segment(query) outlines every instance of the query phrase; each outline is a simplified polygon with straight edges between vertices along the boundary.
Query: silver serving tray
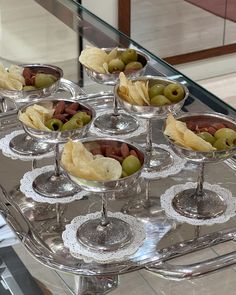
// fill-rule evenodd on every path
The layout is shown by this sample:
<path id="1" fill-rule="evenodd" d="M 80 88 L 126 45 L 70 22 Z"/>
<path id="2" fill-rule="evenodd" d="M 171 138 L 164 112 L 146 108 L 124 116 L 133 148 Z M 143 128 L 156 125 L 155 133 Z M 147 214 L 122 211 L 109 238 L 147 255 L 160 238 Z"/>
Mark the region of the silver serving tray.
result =
<path id="1" fill-rule="evenodd" d="M 135 255 L 124 261 L 106 264 L 86 263 L 71 256 L 68 250 L 64 247 L 60 234 L 47 232 L 47 226 L 55 224 L 56 219 L 54 213 L 55 205 L 42 204 L 36 203 L 24 196 L 19 190 L 19 181 L 23 174 L 31 168 L 31 162 L 13 161 L 0 154 L 0 161 L 5 173 L 1 176 L 0 197 L 0 211 L 13 229 L 18 237 L 27 249 L 38 261 L 51 268 L 73 274 L 93 276 L 122 274 L 142 268 L 152 271 L 162 276 L 173 279 L 191 278 L 211 272 L 236 263 L 236 251 L 204 261 L 196 263 L 179 265 L 170 262 L 171 259 L 225 242 L 235 239 L 236 231 L 235 225 L 236 217 L 225 223 L 212 226 L 205 226 L 197 227 L 186 224 L 180 224 L 168 219 L 160 208 L 154 215 L 148 217 L 140 216 L 139 219 L 145 224 L 147 237 L 144 244 Z M 235 179 L 236 169 L 235 160 L 232 159 L 226 163 L 212 164 L 207 167 L 207 182 L 220 184 L 234 192 L 235 188 Z M 76 216 L 98 211 L 100 206 L 100 200 L 95 194 L 62 206 L 62 218 L 69 222 Z M 157 180 L 151 182 L 151 196 L 158 198 L 166 189 L 175 184 L 196 180 L 195 166 L 189 163 L 182 172 L 175 176 Z M 84 100 L 92 105 L 106 108 L 112 105 L 112 93 L 102 93 L 87 95 L 82 92 L 75 98 Z M 109 211 L 119 211 L 130 200 L 137 196 L 135 187 L 134 190 L 120 194 L 110 196 L 109 205 Z M 7 131 L 14 130 L 18 125 L 15 111 L 0 116 L 0 137 Z M 164 137 L 161 136 L 161 122 L 155 122 L 156 131 L 153 139 L 164 142 Z M 37 163 L 38 166 L 48 165 L 50 160 L 46 159 Z M 145 138 L 141 136 L 135 139 L 138 142 L 143 142 Z M 141 184 L 142 191 L 145 192 L 145 180 Z M 219 168 L 223 173 L 217 173 Z M 32 205 L 36 207 L 32 211 Z M 44 211 L 44 215 L 38 213 Z"/>

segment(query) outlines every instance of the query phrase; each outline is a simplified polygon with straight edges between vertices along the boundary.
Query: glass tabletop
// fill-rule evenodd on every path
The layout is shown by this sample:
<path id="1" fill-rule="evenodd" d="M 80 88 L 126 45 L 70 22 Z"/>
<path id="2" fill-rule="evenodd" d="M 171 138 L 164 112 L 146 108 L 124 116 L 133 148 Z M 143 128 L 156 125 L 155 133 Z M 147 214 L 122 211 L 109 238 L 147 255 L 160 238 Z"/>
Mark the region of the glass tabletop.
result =
<path id="1" fill-rule="evenodd" d="M 39 62 L 53 64 L 61 67 L 64 72 L 64 78 L 76 83 L 88 94 L 101 92 L 106 92 L 108 96 L 102 103 L 108 99 L 108 107 L 111 102 L 110 99 L 113 87 L 97 84 L 90 79 L 78 60 L 81 50 L 87 45 L 102 47 L 129 47 L 141 50 L 151 59 L 144 75 L 164 76 L 182 83 L 189 88 L 190 94 L 183 107 L 183 111 L 213 111 L 223 113 L 236 119 L 236 110 L 231 107 L 162 60 L 114 28 L 110 26 L 74 1 L 66 0 L 53 0 L 49 1 L 37 0 L 12 1 L 11 6 L 7 1 L 0 0 L 1 20 L 1 32 L 0 60 L 4 65 Z M 42 264 L 29 254 L 22 244 L 17 244 L 13 246 L 14 251 L 23 263 L 20 267 L 25 270 L 24 277 L 19 277 L 13 272 L 12 276 L 17 281 L 20 288 L 16 291 L 10 291 L 15 295 L 28 294 L 72 294 L 104 294 L 108 292 L 112 294 L 146 294 L 150 295 L 159 294 L 171 295 L 178 294 L 220 294 L 227 291 L 229 295 L 234 294 L 235 286 L 234 280 L 235 270 L 233 266 L 215 273 L 192 280 L 178 282 L 161 278 L 153 272 L 142 269 L 119 275 L 107 272 L 105 275 L 86 277 L 68 273 L 61 267 L 62 272 L 57 268 L 52 269 Z M 177 228 L 162 240 L 157 249 L 162 249 L 174 243 L 192 239 L 209 233 L 234 227 L 235 217 L 223 225 L 207 227 L 197 227 L 185 224 L 177 224 Z M 31 163 L 10 159 L 1 155 L 0 182 L 7 191 L 11 191 L 18 185 L 23 173 L 31 169 Z M 220 163 L 207 166 L 207 181 L 214 182 L 227 188 L 235 194 L 235 164 Z M 217 245 L 175 259 L 174 263 L 178 265 L 192 263 L 216 257 L 236 250 L 233 240 L 226 243 Z M 161 180 L 155 180 L 151 188 L 151 194 L 159 196 L 170 186 L 187 180 L 193 182 L 196 178 L 196 166 L 189 164 L 182 174 Z M 91 205 L 94 211 L 98 208 L 93 197 L 90 201 L 84 200 L 82 211 L 73 210 L 74 203 L 69 205 L 66 213 L 68 218 L 82 212 L 83 215 Z M 5 119 L 5 114 L 0 112 L 0 137 L 13 130 L 10 119 Z M 165 143 L 160 131 L 161 123 L 157 123 L 153 136 L 155 143 Z M 2 269 L 12 271 L 12 266 L 8 265 L 9 255 L 0 252 L 0 256 L 3 260 Z M 119 209 L 126 200 L 122 199 L 114 202 L 111 208 Z M 33 281 L 32 286 L 27 289 L 23 286 L 25 277 Z M 135 139 L 140 143 L 144 143 L 144 136 Z M 101 100 L 93 102 L 95 107 L 99 108 Z M 48 160 L 39 161 L 41 166 L 48 164 Z M 43 224 L 34 222 L 35 228 L 40 228 Z M 17 193 L 12 201 L 17 205 Z M 59 95 L 69 95 L 60 92 Z M 11 251 L 10 256 L 15 257 Z M 6 277 L 12 277 L 9 273 Z"/>

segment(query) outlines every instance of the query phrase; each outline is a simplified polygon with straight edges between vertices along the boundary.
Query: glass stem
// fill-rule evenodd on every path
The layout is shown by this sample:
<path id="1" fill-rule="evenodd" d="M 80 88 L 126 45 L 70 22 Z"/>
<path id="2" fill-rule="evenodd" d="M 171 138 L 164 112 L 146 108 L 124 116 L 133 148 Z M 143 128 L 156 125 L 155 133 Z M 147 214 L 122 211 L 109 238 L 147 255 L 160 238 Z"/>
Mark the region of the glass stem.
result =
<path id="1" fill-rule="evenodd" d="M 107 198 L 105 193 L 103 193 L 102 196 L 102 201 L 101 216 L 101 220 L 100 225 L 102 226 L 106 226 L 110 223 L 109 222 L 107 215 Z"/>
<path id="2" fill-rule="evenodd" d="M 149 201 L 150 191 L 150 180 L 148 179 L 146 179 L 145 194 L 145 201 L 148 202 Z"/>
<path id="3" fill-rule="evenodd" d="M 195 194 L 198 200 L 202 200 L 201 199 L 203 195 L 203 190 L 204 174 L 204 163 L 200 163 L 200 167 L 198 176 L 197 185 L 196 192 Z"/>
<path id="4" fill-rule="evenodd" d="M 5 97 L 1 97 L 3 98 L 0 98 L 1 100 L 1 104 L 2 112 L 7 112 L 7 103 Z"/>
<path id="5" fill-rule="evenodd" d="M 149 153 L 151 152 L 152 148 L 152 124 L 151 119 L 148 119 L 147 122 L 147 130 L 146 145 L 146 152 Z"/>
<path id="6" fill-rule="evenodd" d="M 33 159 L 32 162 L 31 166 L 31 170 L 33 170 L 37 168 L 37 163 L 36 159 Z"/>
<path id="7" fill-rule="evenodd" d="M 113 116 L 118 116 L 119 115 L 118 108 L 118 101 L 114 92 L 113 96 L 114 94 L 113 99 Z"/>
<path id="8" fill-rule="evenodd" d="M 60 218 L 61 204 L 60 203 L 56 203 L 56 218 L 57 226 L 59 226 L 60 228 L 61 224 L 61 216 Z"/>
<path id="9" fill-rule="evenodd" d="M 60 158 L 59 148 L 59 144 L 55 144 L 54 149 L 55 158 L 54 159 L 54 166 L 55 176 L 59 176 L 60 174 L 60 168 L 59 164 Z"/>

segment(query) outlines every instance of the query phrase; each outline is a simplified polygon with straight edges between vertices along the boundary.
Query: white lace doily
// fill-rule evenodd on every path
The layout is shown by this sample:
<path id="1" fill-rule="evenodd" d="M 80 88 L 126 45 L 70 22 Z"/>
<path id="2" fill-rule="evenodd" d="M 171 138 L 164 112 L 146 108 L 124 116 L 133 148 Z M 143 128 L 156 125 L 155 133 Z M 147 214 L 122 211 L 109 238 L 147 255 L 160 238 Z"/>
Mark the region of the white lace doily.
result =
<path id="1" fill-rule="evenodd" d="M 156 171 L 152 172 L 148 172 L 144 171 L 142 172 L 141 176 L 148 179 L 152 179 L 165 178 L 172 175 L 178 174 L 184 167 L 187 161 L 183 158 L 181 158 L 175 154 L 173 150 L 167 145 L 163 144 L 153 144 L 153 146 L 165 150 L 169 152 L 173 159 L 173 164 L 165 170 L 157 172 Z M 143 143 L 142 146 L 144 146 Z"/>
<path id="2" fill-rule="evenodd" d="M 46 197 L 35 192 L 32 186 L 32 184 L 36 177 L 43 173 L 54 170 L 54 165 L 50 165 L 41 168 L 37 168 L 31 171 L 26 172 L 20 182 L 20 190 L 27 198 L 31 198 L 35 201 L 37 202 L 54 204 L 57 203 L 68 203 L 77 200 L 81 199 L 86 195 L 88 195 L 88 192 L 84 191 L 83 190 L 71 196 L 63 198 L 52 198 Z"/>
<path id="3" fill-rule="evenodd" d="M 101 217 L 101 212 L 94 212 L 96 213 L 91 213 L 84 216 L 78 216 L 73 219 L 70 224 L 66 225 L 66 230 L 62 233 L 62 237 L 65 247 L 69 248 L 71 255 L 79 259 L 82 259 L 86 262 L 96 261 L 98 263 L 108 263 L 118 261 L 122 261 L 129 258 L 130 256 L 134 254 L 143 243 L 146 237 L 145 228 L 143 224 L 135 218 L 135 217 L 118 212 L 114 213 L 112 212 L 108 212 L 108 217 L 114 217 L 120 219 L 129 224 L 133 235 L 133 239 L 130 244 L 118 250 L 114 251 L 94 251 L 82 245 L 77 239 L 77 231 L 80 225 L 92 219 L 97 219 Z"/>
<path id="4" fill-rule="evenodd" d="M 132 132 L 130 132 L 125 134 L 113 135 L 122 139 L 129 139 L 129 138 L 138 136 L 146 132 L 147 130 L 147 123 L 145 119 L 138 118 L 134 118 L 138 121 L 139 126 L 137 129 Z M 89 130 L 90 135 L 103 136 L 106 134 L 106 130 L 102 131 L 95 127 L 93 122 Z M 112 110 L 108 110 L 110 111 L 98 111 L 96 115 L 96 118 L 102 115 L 107 114 L 112 114 Z M 119 113 L 123 113 L 128 114 L 123 111 L 124 110 L 119 110 Z M 108 133 L 110 134 L 107 133 L 107 135 L 112 136 L 112 134 Z"/>
<path id="5" fill-rule="evenodd" d="M 22 130 L 16 130 L 11 133 L 0 139 L 0 148 L 2 151 L 3 155 L 10 158 L 14 160 L 17 159 L 19 159 L 24 161 L 39 160 L 45 158 L 52 157 L 54 153 L 53 152 L 53 151 L 40 155 L 23 155 L 15 153 L 9 146 L 9 144 L 12 139 L 20 134 L 26 133 Z"/>
<path id="6" fill-rule="evenodd" d="M 229 190 L 218 185 L 214 185 L 204 182 L 203 188 L 216 192 L 223 198 L 225 202 L 227 207 L 225 212 L 221 215 L 217 217 L 209 219 L 205 219 L 205 220 L 189 218 L 179 214 L 172 206 L 172 201 L 176 194 L 184 190 L 198 187 L 197 186 L 197 183 L 189 182 L 185 184 L 181 184 L 173 186 L 166 190 L 166 191 L 160 198 L 161 203 L 161 207 L 165 210 L 166 215 L 173 219 L 177 220 L 180 222 L 185 222 L 194 225 L 210 225 L 218 223 L 223 223 L 227 221 L 236 214 L 236 198 L 234 198 Z"/>

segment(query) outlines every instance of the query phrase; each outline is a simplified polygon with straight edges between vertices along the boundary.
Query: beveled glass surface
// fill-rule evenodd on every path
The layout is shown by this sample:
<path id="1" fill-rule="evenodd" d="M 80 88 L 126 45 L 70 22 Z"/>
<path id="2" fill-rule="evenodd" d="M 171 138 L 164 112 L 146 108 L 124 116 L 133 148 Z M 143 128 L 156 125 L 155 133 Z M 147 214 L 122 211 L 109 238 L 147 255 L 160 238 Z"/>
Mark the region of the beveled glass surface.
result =
<path id="1" fill-rule="evenodd" d="M 78 294 L 78 285 L 84 291 L 89 290 L 91 294 L 96 294 L 93 288 L 97 287 L 101 291 L 112 290 L 117 284 L 116 273 L 126 273 L 121 279 L 120 287 L 110 293 L 115 295 L 131 291 L 137 295 L 157 295 L 161 294 L 172 295 L 174 290 L 181 290 L 181 295 L 198 294 L 205 294 L 206 290 L 211 295 L 218 295 L 224 292 L 230 295 L 235 295 L 235 268 L 231 267 L 193 281 L 176 282 L 165 280 L 144 270 L 133 272 L 144 266 L 147 261 L 169 256 L 171 245 L 212 233 L 212 241 L 217 241 L 217 235 L 223 230 L 228 230 L 235 227 L 235 217 L 224 224 L 196 227 L 186 224 L 177 224 L 166 217 L 161 209 L 159 214 L 152 218 L 140 218 L 148 228 L 148 240 L 136 255 L 130 261 L 113 265 L 86 264 L 73 258 L 63 247 L 60 237 L 51 233 L 44 233 L 42 229 L 46 226 L 55 223 L 55 219 L 34 221 L 29 211 L 30 203 L 21 193 L 15 190 L 23 174 L 31 169 L 31 162 L 15 161 L 0 154 L 1 165 L 0 169 L 1 183 L 10 194 L 10 203 L 5 202 L 1 193 L 1 212 L 7 212 L 7 220 L 14 228 L 22 242 L 38 261 L 57 270 L 55 275 L 54 271 L 40 264 L 19 245 L 15 247 L 17 253 L 32 274 L 46 285 L 52 292 L 56 293 L 59 287 L 64 293 L 73 294 L 67 288 L 73 289 L 74 294 Z M 83 8 L 75 1 L 70 0 L 34 1 L 28 0 L 24 11 L 28 17 L 34 18 L 34 24 L 42 31 L 46 22 L 32 16 L 40 12 L 47 17 L 49 24 L 57 20 L 58 30 L 56 35 L 47 30 L 48 38 L 44 39 L 37 35 L 39 41 L 31 44 L 30 39 L 39 32 L 21 21 L 28 39 L 19 34 L 17 36 L 23 44 L 27 44 L 26 48 L 33 48 L 31 56 L 28 51 L 21 53 L 21 60 L 13 54 L 15 49 L 7 56 L 1 55 L 1 60 L 4 64 L 37 62 L 48 63 L 47 57 L 43 56 L 38 48 L 42 45 L 49 48 L 62 39 L 61 29 L 64 28 L 67 33 L 75 37 L 73 44 L 67 44 L 66 34 L 63 38 L 65 48 L 56 48 L 54 52 L 49 52 L 52 63 L 57 65 L 63 69 L 65 78 L 78 83 L 86 93 L 111 90 L 111 88 L 96 84 L 89 79 L 78 61 L 79 51 L 87 44 L 103 47 L 134 47 L 144 52 L 151 59 L 146 70 L 146 74 L 158 76 L 164 76 L 182 83 L 189 89 L 190 93 L 182 109 L 183 112 L 190 111 L 198 112 L 209 111 L 216 111 L 236 118 L 236 111 L 213 95 L 160 59 Z M 212 164 L 206 167 L 207 182 L 218 184 L 228 189 L 235 194 L 235 186 L 236 166 L 235 159 L 230 161 Z M 188 163 L 183 171 L 177 175 L 163 179 L 151 181 L 150 188 L 151 197 L 159 200 L 160 195 L 169 187 L 176 184 L 182 184 L 188 181 L 196 181 L 196 165 Z M 228 242 L 227 246 L 205 242 L 203 237 L 200 243 L 209 247 L 200 254 L 194 253 L 184 259 L 180 256 L 177 262 L 182 265 L 216 257 L 231 251 L 236 251 L 236 247 L 233 241 Z M 69 221 L 77 215 L 100 210 L 96 195 L 65 206 L 63 216 Z M 111 195 L 110 207 L 111 211 L 121 210 L 128 201 L 133 198 L 145 198 L 144 183 L 140 182 L 142 190 L 140 194 L 136 194 L 136 187 L 131 188 L 123 194 Z M 0 113 L 0 137 L 15 129 L 17 124 L 14 106 L 8 104 L 8 114 Z M 83 95 L 83 101 L 90 103 L 95 109 L 112 108 L 112 95 L 98 95 L 94 97 Z M 173 266 L 175 262 L 171 262 L 168 269 L 149 265 L 149 269 L 157 271 L 165 277 L 166 271 L 176 270 L 175 274 L 179 274 L 179 278 L 186 278 L 181 269 Z M 153 143 L 166 143 L 161 131 L 162 127 L 160 122 L 155 122 L 153 132 Z M 73 277 L 70 273 L 92 275 L 90 279 L 83 277 Z M 15 14 L 7 14 L 8 22 L 16 21 Z M 145 136 L 136 137 L 134 142 L 145 143 Z M 221 239 L 227 241 L 234 237 L 235 230 L 227 236 Z M 38 166 L 48 165 L 49 160 L 38 161 Z M 75 47 L 77 53 L 76 57 L 67 56 Z M 3 21 L 1 30 L 6 33 L 9 28 Z M 61 49 L 64 53 L 65 57 L 58 59 L 57 54 Z M 68 97 L 68 94 L 60 92 L 55 97 Z M 24 212 L 27 206 L 26 220 L 19 213 Z M 37 240 L 44 240 L 43 244 L 38 248 Z M 98 280 L 95 274 L 107 274 Z M 22 5 L 21 0 L 14 9 L 20 9 Z M 192 246 L 186 247 L 186 254 L 192 250 Z M 4 105 L 1 100 L 0 111 L 4 110 Z M 18 223 L 14 222 L 11 216 L 17 217 Z M 31 220 L 31 226 L 27 225 L 27 220 Z M 48 211 L 47 204 L 42 205 Z M 169 234 L 162 238 L 168 231 Z"/>

